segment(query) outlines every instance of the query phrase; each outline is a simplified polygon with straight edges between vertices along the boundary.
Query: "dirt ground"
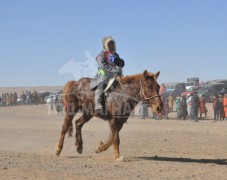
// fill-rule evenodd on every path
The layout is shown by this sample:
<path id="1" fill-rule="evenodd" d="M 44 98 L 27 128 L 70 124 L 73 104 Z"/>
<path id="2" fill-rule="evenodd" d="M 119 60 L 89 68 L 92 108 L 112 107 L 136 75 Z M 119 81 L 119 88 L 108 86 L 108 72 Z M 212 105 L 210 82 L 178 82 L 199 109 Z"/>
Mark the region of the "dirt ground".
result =
<path id="1" fill-rule="evenodd" d="M 0 179 L 82 179 L 148 179 L 227 179 L 227 121 L 223 121 L 215 122 L 210 119 L 201 121 L 197 123 L 189 120 L 178 120 L 174 119 L 175 114 L 171 113 L 171 120 L 156 120 L 150 119 L 142 120 L 138 118 L 130 118 L 121 131 L 120 135 L 121 141 L 120 149 L 122 154 L 125 158 L 124 162 L 115 162 L 112 146 L 105 152 L 98 154 L 95 153 L 95 149 L 100 140 L 105 141 L 109 134 L 108 122 L 94 118 L 88 123 L 83 128 L 84 151 L 82 155 L 77 154 L 74 144 L 74 138 L 66 138 L 62 153 L 59 157 L 54 155 L 54 148 L 60 134 L 63 118 L 50 113 L 47 106 L 43 105 L 33 105 L 31 106 L 5 107 L 0 107 Z M 208 117 L 212 118 L 212 107 L 210 103 L 208 106 L 209 112 Z"/>

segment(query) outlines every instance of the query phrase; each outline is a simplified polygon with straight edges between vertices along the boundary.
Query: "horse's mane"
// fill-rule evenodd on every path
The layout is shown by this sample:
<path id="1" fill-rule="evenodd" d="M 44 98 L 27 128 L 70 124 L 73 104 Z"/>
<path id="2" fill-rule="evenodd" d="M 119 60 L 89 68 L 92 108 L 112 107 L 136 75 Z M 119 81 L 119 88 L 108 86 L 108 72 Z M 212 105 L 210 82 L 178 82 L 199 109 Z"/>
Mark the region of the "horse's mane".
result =
<path id="1" fill-rule="evenodd" d="M 124 77 L 118 77 L 118 81 L 122 83 L 123 84 L 131 84 L 137 82 L 137 81 L 142 79 L 143 75 L 143 73 L 139 74 L 133 75 L 129 75 Z M 154 76 L 154 74 L 152 73 L 148 73 L 149 76 Z"/>
<path id="2" fill-rule="evenodd" d="M 122 76 L 121 82 L 124 84 L 130 84 L 135 82 L 139 80 L 140 78 L 141 80 L 142 74 L 137 74 L 135 75 L 131 75 L 123 77 Z"/>

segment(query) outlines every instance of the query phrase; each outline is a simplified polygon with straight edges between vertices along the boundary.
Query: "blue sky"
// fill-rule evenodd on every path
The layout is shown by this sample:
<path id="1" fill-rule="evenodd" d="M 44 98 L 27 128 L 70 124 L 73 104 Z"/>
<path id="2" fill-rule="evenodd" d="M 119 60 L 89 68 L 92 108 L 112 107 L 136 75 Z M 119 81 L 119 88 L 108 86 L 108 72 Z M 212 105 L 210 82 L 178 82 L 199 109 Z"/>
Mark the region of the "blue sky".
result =
<path id="1" fill-rule="evenodd" d="M 117 50 L 121 57 L 126 61 L 126 65 L 124 69 L 124 74 L 128 75 L 142 72 L 146 69 L 152 72 L 162 71 L 158 82 L 165 82 L 186 81 L 186 77 L 198 77 L 205 81 L 207 80 L 227 78 L 227 1 L 222 0 L 175 0 L 147 1 L 149 0 L 133 1 L 125 0 L 107 1 L 99 0 L 95 1 L 81 0 L 68 0 L 64 1 L 56 0 L 39 0 L 35 1 L 27 0 L 0 0 L 0 86 L 31 86 L 54 85 L 63 85 L 69 80 L 74 79 L 73 74 L 60 74 L 59 69 L 74 58 L 76 63 L 86 61 L 84 51 L 90 51 L 94 58 L 102 49 L 101 41 L 103 36 L 110 35 L 117 41 Z"/>

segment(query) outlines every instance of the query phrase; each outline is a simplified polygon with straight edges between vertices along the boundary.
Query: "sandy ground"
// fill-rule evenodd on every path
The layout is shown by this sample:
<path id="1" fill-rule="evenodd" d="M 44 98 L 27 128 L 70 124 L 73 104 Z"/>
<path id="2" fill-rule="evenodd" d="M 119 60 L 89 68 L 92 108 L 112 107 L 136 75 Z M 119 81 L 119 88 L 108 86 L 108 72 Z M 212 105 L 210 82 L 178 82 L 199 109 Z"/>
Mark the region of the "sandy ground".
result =
<path id="1" fill-rule="evenodd" d="M 49 115 L 48 107 L 44 105 L 34 105 L 34 106 L 0 107 L 0 179 L 96 179 L 183 179 L 227 179 L 227 121 L 214 122 L 212 119 L 202 120 L 198 123 L 187 120 L 186 121 L 174 119 L 175 113 L 171 114 L 172 118 L 169 120 L 153 120 L 149 119 L 143 120 L 136 118 L 130 118 L 123 128 L 120 134 L 121 142 L 120 151 L 125 158 L 125 162 L 115 162 L 112 146 L 105 152 L 98 154 L 95 153 L 95 148 L 101 139 L 105 141 L 109 134 L 108 122 L 94 118 L 88 123 L 83 128 L 84 151 L 82 155 L 77 154 L 74 144 L 74 138 L 66 138 L 62 154 L 58 157 L 54 155 L 54 148 L 60 134 L 63 118 L 54 114 Z M 211 105 L 208 104 L 209 117 L 212 117 Z"/>

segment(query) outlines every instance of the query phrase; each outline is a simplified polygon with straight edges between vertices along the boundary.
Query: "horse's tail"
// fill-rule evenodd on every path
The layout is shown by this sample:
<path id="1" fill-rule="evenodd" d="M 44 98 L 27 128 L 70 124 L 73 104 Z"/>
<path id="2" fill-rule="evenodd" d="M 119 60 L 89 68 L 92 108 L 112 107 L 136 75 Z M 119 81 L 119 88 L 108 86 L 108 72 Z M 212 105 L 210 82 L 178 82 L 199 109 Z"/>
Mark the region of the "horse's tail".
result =
<path id="1" fill-rule="evenodd" d="M 64 88 L 63 95 L 64 96 L 63 100 L 65 113 L 67 116 L 67 114 L 69 115 L 74 115 L 72 114 L 68 114 L 70 113 L 74 113 L 72 108 L 76 108 L 76 102 L 77 104 L 76 99 L 77 99 L 76 96 L 76 90 L 77 82 L 75 81 L 70 81 L 68 82 L 67 82 Z M 72 137 L 73 129 L 73 124 L 71 120 L 69 123 L 68 121 L 68 136 L 71 137 Z"/>

